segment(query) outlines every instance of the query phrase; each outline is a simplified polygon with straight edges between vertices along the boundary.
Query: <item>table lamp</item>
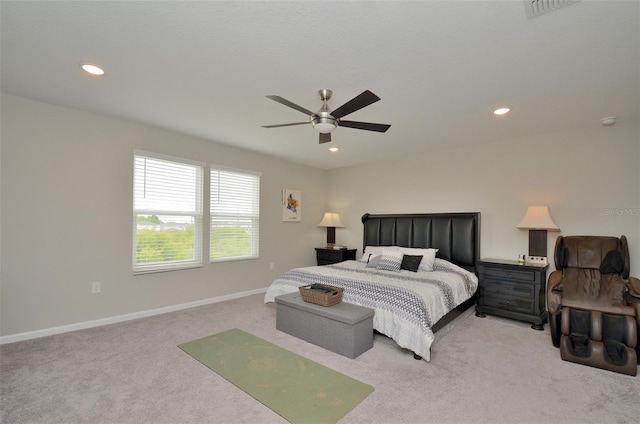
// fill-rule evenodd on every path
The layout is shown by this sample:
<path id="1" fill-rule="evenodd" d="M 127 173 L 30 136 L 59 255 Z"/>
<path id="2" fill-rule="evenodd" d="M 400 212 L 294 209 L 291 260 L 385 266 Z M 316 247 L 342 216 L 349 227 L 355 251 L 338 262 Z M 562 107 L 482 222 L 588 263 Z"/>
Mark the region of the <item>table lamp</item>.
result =
<path id="1" fill-rule="evenodd" d="M 322 221 L 317 225 L 319 226 L 327 228 L 327 247 L 333 247 L 335 244 L 335 227 L 344 227 L 341 221 L 338 213 L 328 212 L 324 214 Z"/>
<path id="2" fill-rule="evenodd" d="M 547 254 L 547 231 L 560 231 L 560 229 L 553 221 L 550 216 L 548 206 L 529 206 L 525 215 L 521 222 L 515 228 L 529 230 L 529 254 L 526 262 L 543 265 L 548 265 Z"/>

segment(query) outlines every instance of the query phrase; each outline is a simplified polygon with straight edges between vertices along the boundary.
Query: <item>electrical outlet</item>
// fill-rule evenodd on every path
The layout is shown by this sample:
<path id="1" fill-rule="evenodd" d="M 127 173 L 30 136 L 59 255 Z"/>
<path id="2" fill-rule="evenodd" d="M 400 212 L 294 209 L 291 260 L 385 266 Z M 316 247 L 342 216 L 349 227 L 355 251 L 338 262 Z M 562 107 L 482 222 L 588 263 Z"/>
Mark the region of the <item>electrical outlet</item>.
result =
<path id="1" fill-rule="evenodd" d="M 275 264 L 274 262 L 270 262 L 269 267 L 270 270 L 274 270 L 275 268 Z"/>
<path id="2" fill-rule="evenodd" d="M 100 293 L 101 291 L 101 282 L 92 282 L 92 293 L 95 294 Z"/>

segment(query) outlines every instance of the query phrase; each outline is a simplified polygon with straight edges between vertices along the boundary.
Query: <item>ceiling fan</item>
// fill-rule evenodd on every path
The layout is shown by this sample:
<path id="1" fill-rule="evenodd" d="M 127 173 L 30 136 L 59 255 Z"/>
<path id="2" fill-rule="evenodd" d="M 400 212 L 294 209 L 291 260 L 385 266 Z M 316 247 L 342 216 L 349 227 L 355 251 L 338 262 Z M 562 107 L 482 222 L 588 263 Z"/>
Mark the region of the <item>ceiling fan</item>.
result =
<path id="1" fill-rule="evenodd" d="M 332 91 L 327 89 L 318 90 L 318 95 L 323 102 L 321 109 L 315 113 L 307 109 L 293 103 L 277 95 L 269 95 L 265 97 L 304 113 L 309 116 L 309 121 L 274 125 L 266 125 L 262 128 L 273 128 L 307 124 L 311 123 L 314 128 L 319 132 L 319 143 L 324 143 L 331 142 L 331 132 L 338 126 L 371 131 L 382 132 L 386 132 L 392 125 L 352 121 L 341 120 L 341 118 L 356 111 L 372 104 L 381 99 L 369 90 L 363 92 L 335 110 L 331 111 L 326 103 L 332 97 Z"/>

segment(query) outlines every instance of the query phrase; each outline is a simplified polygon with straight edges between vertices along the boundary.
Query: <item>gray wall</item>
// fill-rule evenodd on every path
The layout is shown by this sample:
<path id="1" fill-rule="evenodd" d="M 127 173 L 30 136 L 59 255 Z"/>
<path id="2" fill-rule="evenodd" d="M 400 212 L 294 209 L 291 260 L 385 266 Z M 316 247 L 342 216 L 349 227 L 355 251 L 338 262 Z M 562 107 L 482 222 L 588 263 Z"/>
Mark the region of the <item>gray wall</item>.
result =
<path id="1" fill-rule="evenodd" d="M 556 235 L 626 235 L 630 243 L 632 275 L 640 276 L 640 175 L 639 170 L 640 134 L 638 121 L 620 120 L 614 127 L 603 127 L 596 118 L 593 127 L 577 130 L 460 149 L 445 150 L 342 169 L 328 173 L 328 208 L 340 213 L 345 228 L 337 230 L 336 241 L 362 250 L 362 236 L 360 218 L 364 213 L 391 213 L 481 211 L 481 256 L 486 257 L 517 259 L 517 254 L 528 252 L 528 232 L 514 228 L 523 217 L 529 205 L 548 205 L 554 222 L 561 228 L 561 233 L 548 232 L 548 254 L 552 256 Z"/>
<path id="2" fill-rule="evenodd" d="M 315 247 L 325 242 L 326 232 L 316 224 L 321 220 L 326 202 L 326 187 L 324 171 L 294 164 L 271 157 L 152 127 L 2 94 L 2 196 L 1 229 L 2 243 L 1 332 L 3 336 L 84 322 L 218 297 L 267 287 L 279 272 L 298 266 L 315 264 Z M 261 172 L 261 206 L 260 259 L 243 261 L 207 264 L 202 268 L 134 276 L 132 272 L 132 149 L 138 149 Z M 284 188 L 301 190 L 303 196 L 302 223 L 282 223 L 281 192 Z M 102 282 L 102 294 L 91 294 L 92 281 Z M 268 269 L 271 262 L 275 264 L 275 270 Z"/>
<path id="3" fill-rule="evenodd" d="M 346 227 L 337 230 L 337 242 L 362 249 L 362 213 L 386 213 L 474 211 L 482 212 L 482 257 L 514 258 L 527 251 L 527 232 L 515 228 L 529 205 L 547 205 L 562 234 L 627 235 L 630 243 L 632 275 L 640 276 L 640 198 L 640 133 L 638 121 L 621 120 L 613 127 L 602 127 L 597 120 L 591 128 L 459 149 L 450 149 L 326 172 L 181 134 L 98 115 L 2 94 L 0 246 L 2 250 L 0 292 L 0 336 L 9 336 L 220 297 L 267 287 L 276 275 L 290 268 L 315 264 L 314 247 L 324 245 L 326 232 L 317 226 L 325 210 L 338 211 Z M 132 149 L 139 149 L 262 172 L 261 203 L 261 256 L 258 260 L 209 264 L 197 269 L 133 276 L 131 269 L 132 243 Z M 303 223 L 282 223 L 279 191 L 284 188 L 303 190 Z M 91 294 L 91 281 L 102 281 L 102 294 Z M 548 248 L 551 253 L 557 233 L 549 233 Z"/>

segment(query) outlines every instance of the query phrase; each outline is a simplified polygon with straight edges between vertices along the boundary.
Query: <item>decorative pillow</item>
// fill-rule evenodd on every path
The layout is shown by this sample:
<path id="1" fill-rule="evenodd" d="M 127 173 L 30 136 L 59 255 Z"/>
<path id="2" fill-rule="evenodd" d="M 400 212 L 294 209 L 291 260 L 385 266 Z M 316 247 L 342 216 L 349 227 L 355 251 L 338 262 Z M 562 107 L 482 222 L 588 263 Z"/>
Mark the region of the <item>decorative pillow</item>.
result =
<path id="1" fill-rule="evenodd" d="M 407 248 L 401 247 L 400 250 L 403 254 L 412 255 L 419 255 L 423 256 L 422 260 L 420 263 L 418 270 L 421 271 L 429 272 L 433 271 L 433 265 L 435 260 L 436 254 L 439 249 L 429 248 Z"/>
<path id="2" fill-rule="evenodd" d="M 379 264 L 382 257 L 382 255 L 377 255 L 375 256 L 371 255 L 371 256 L 368 263 L 366 264 L 366 268 L 377 268 Z"/>
<path id="3" fill-rule="evenodd" d="M 406 270 L 410 271 L 417 272 L 421 261 L 422 261 L 423 256 L 413 255 L 408 255 L 404 254 L 403 257 L 400 268 Z"/>
<path id="4" fill-rule="evenodd" d="M 403 255 L 400 250 L 385 249 L 382 253 L 377 269 L 393 271 L 399 272 L 402 261 Z"/>
<path id="5" fill-rule="evenodd" d="M 368 263 L 373 255 L 380 255 L 382 252 L 382 248 L 375 246 L 366 246 L 363 252 L 362 259 L 361 257 L 361 262 Z"/>
<path id="6" fill-rule="evenodd" d="M 374 256 L 378 256 L 382 254 L 383 250 L 388 249 L 399 249 L 399 246 L 365 246 L 362 258 L 361 257 L 361 262 L 368 263 Z"/>

